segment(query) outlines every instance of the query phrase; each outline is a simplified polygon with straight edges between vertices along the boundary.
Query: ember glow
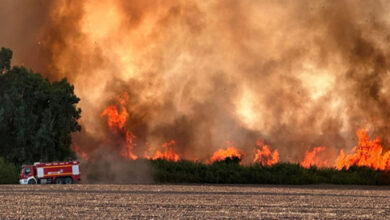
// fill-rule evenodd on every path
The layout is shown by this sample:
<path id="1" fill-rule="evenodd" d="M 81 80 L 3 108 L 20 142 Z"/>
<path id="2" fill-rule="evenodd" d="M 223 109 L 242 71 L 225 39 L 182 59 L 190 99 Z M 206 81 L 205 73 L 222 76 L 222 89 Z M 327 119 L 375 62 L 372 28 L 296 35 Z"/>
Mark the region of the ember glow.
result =
<path id="1" fill-rule="evenodd" d="M 269 146 L 268 145 L 264 145 L 264 142 L 260 140 L 258 140 L 257 143 L 258 149 L 256 149 L 256 153 L 253 162 L 257 163 L 261 163 L 264 166 L 270 166 L 275 164 L 279 162 L 279 152 L 275 149 L 272 153 Z"/>

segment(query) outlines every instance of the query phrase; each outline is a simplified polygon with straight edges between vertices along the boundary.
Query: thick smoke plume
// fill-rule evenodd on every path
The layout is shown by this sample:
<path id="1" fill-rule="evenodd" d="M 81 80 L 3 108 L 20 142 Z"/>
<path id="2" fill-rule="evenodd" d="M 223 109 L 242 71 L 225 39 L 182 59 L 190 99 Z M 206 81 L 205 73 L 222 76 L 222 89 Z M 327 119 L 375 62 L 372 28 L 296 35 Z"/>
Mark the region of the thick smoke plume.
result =
<path id="1" fill-rule="evenodd" d="M 390 1 L 252 1 L 248 0 L 204 1 L 182 1 L 176 0 L 134 1 L 91 0 L 27 1 L 1 0 L 0 13 L 0 45 L 12 48 L 17 62 L 42 72 L 51 79 L 66 77 L 75 85 L 76 91 L 81 100 L 83 132 L 74 136 L 74 140 L 84 152 L 91 153 L 100 148 L 117 149 L 123 134 L 110 132 L 105 117 L 99 116 L 108 105 L 118 105 L 116 97 L 125 92 L 130 96 L 126 106 L 128 117 L 125 126 L 134 136 L 134 153 L 141 156 L 148 146 L 159 146 L 168 141 L 175 140 L 177 153 L 184 159 L 205 160 L 229 141 L 248 155 L 253 154 L 258 139 L 279 151 L 281 161 L 297 162 L 302 160 L 305 152 L 316 146 L 326 146 L 330 157 L 335 159 L 340 149 L 350 150 L 356 142 L 355 131 L 364 126 L 374 135 L 379 135 L 386 149 L 390 147 L 390 90 L 389 85 L 390 29 Z"/>

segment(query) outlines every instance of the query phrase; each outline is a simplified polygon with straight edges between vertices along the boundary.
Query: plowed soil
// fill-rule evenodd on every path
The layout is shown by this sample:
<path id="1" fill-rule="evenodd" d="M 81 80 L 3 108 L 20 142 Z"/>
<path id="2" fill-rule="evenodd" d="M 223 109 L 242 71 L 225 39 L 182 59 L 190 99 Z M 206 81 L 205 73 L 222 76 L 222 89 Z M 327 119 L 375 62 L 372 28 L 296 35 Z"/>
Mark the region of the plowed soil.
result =
<path id="1" fill-rule="evenodd" d="M 133 218 L 184 219 L 190 218 L 197 219 L 216 219 L 237 218 L 241 219 L 254 218 L 276 219 L 285 218 L 301 218 L 310 219 L 314 218 L 371 219 L 390 219 L 390 187 L 325 186 L 231 186 L 209 185 L 87 185 L 6 185 L 0 186 L 0 219 L 125 219 Z"/>

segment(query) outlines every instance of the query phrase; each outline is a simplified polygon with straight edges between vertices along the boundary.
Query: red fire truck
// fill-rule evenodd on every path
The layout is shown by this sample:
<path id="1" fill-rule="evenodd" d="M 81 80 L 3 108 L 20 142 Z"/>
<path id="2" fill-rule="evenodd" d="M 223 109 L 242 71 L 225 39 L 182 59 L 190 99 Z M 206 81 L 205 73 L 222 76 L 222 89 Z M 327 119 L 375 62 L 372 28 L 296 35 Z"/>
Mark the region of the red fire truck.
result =
<path id="1" fill-rule="evenodd" d="M 38 162 L 33 165 L 23 165 L 20 175 L 20 184 L 48 184 L 52 183 L 59 184 L 71 184 L 80 181 L 80 176 L 79 161 L 71 161 L 67 162 L 40 163 Z"/>

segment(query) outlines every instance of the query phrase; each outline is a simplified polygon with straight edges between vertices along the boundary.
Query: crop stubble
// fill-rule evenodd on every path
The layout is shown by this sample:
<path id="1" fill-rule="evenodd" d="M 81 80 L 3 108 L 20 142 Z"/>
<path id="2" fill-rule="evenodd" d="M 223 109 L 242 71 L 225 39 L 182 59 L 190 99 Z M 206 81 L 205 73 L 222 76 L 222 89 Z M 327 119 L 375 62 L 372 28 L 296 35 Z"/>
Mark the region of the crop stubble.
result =
<path id="1" fill-rule="evenodd" d="M 291 218 L 341 218 L 386 219 L 390 218 L 390 187 L 314 186 L 238 186 L 204 185 L 81 185 L 35 185 L 31 186 L 9 185 L 0 186 L 0 219 L 45 219 L 50 218 L 73 219 L 108 219 L 151 218 L 178 219 L 191 218 L 261 218 L 274 219 L 286 217 Z"/>

